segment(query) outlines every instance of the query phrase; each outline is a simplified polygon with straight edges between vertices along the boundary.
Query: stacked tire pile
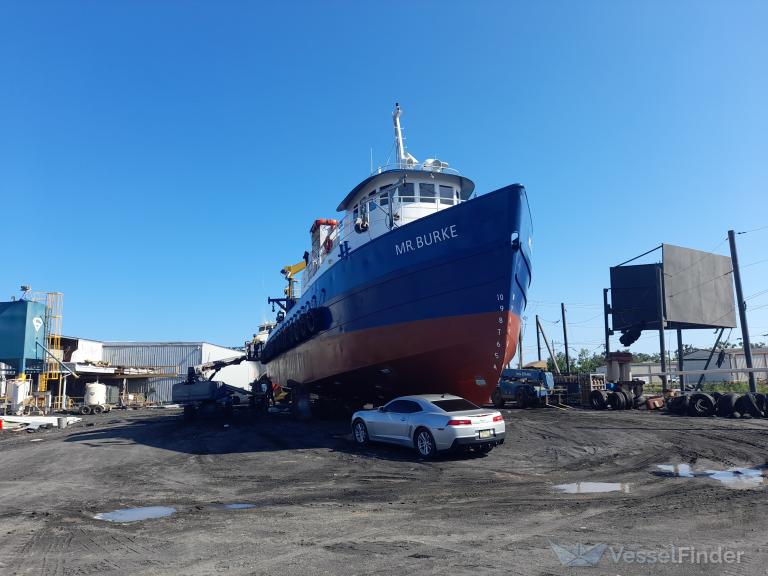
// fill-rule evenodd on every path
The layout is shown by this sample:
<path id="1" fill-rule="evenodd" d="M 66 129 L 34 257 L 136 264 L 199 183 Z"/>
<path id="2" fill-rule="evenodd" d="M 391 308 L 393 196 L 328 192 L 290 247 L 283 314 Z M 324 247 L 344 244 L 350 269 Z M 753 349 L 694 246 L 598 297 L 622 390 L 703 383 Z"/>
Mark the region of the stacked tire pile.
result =
<path id="1" fill-rule="evenodd" d="M 768 400 L 764 394 L 758 394 L 749 393 L 745 394 L 729 393 L 723 394 L 716 392 L 712 395 L 700 392 L 676 397 L 669 399 L 667 406 L 669 412 L 673 414 L 700 417 L 716 416 L 726 418 L 764 418 L 768 409 Z"/>
<path id="2" fill-rule="evenodd" d="M 624 410 L 628 409 L 639 408 L 645 404 L 646 400 L 646 396 L 633 396 L 631 392 L 624 390 L 616 390 L 612 391 L 600 390 L 594 390 L 589 394 L 590 405 L 593 409 L 602 410 L 609 408 L 613 410 Z"/>

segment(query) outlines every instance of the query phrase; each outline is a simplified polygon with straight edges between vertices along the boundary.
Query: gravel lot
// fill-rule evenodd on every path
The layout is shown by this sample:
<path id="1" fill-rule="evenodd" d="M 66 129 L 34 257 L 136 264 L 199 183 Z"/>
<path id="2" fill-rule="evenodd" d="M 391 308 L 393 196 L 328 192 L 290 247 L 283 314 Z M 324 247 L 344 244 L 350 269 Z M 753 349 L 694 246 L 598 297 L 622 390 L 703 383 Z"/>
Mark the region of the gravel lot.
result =
<path id="1" fill-rule="evenodd" d="M 703 471 L 765 465 L 767 420 L 692 419 L 638 411 L 613 413 L 550 408 L 537 410 L 505 410 L 508 443 L 484 457 L 447 457 L 423 463 L 408 450 L 383 446 L 356 449 L 344 421 L 298 422 L 280 414 L 254 418 L 244 412 L 230 421 L 212 420 L 184 423 L 176 410 L 112 411 L 61 431 L 0 433 L 0 574 L 69 575 L 346 574 L 675 574 L 765 574 L 768 561 L 766 490 L 762 477 L 726 476 L 746 489 L 736 489 Z M 662 552 L 672 545 L 711 552 L 719 548 L 741 554 L 740 562 L 703 564 L 614 560 L 615 553 L 645 551 Z M 123 524 L 94 519 L 97 513 L 138 506 L 172 506 L 178 510 L 172 516 Z M 608 545 L 595 567 L 563 566 L 550 545 Z M 553 485 L 591 481 L 621 483 L 623 492 L 560 494 Z M 689 464 L 696 478 L 668 478 L 656 466 L 662 464 Z M 216 504 L 251 503 L 253 508 L 230 510 Z"/>

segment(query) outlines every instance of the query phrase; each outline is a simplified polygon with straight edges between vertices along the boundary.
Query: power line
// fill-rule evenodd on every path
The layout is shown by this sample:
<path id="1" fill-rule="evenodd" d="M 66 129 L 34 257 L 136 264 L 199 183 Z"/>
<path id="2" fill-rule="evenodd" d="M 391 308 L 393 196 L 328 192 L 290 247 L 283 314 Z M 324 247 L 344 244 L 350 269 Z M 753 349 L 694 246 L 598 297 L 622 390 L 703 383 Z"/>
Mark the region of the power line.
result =
<path id="1" fill-rule="evenodd" d="M 738 235 L 746 234 L 763 230 L 768 229 L 768 225 L 749 230 L 737 232 Z"/>
<path id="2" fill-rule="evenodd" d="M 766 262 L 768 262 L 768 258 L 765 258 L 760 260 L 744 265 L 741 266 L 742 269 L 755 265 Z"/>
<path id="3" fill-rule="evenodd" d="M 764 290 L 759 291 L 749 296 L 744 298 L 745 301 L 759 296 L 763 294 L 768 293 L 768 289 L 764 289 Z"/>

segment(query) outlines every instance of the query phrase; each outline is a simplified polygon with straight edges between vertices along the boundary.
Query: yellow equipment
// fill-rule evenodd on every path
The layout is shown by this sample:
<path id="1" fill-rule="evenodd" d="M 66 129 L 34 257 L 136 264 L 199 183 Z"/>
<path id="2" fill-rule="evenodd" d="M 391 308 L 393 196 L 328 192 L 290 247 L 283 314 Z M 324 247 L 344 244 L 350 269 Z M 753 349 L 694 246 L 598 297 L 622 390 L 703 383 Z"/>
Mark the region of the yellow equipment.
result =
<path id="1" fill-rule="evenodd" d="M 298 282 L 296 275 L 306 268 L 307 263 L 304 259 L 298 263 L 293 265 L 286 265 L 281 271 L 288 283 L 288 285 L 284 291 L 285 295 L 288 300 L 294 300 L 296 296 L 295 284 Z"/>

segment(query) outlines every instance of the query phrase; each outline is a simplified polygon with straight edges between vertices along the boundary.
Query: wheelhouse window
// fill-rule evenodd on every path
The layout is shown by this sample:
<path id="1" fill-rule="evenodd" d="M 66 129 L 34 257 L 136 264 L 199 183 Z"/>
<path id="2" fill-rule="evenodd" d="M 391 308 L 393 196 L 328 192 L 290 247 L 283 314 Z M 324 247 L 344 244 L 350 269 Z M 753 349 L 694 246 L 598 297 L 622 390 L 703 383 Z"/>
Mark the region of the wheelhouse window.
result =
<path id="1" fill-rule="evenodd" d="M 431 183 L 419 183 L 419 189 L 420 201 L 427 203 L 435 203 L 435 185 Z"/>
<path id="2" fill-rule="evenodd" d="M 389 203 L 389 189 L 384 187 L 380 189 L 379 200 L 379 205 L 383 207 L 383 206 L 387 206 Z"/>
<path id="3" fill-rule="evenodd" d="M 454 204 L 454 191 L 453 187 L 449 186 L 440 185 L 439 188 L 440 200 L 439 200 L 441 204 L 446 204 L 450 205 Z"/>
<path id="4" fill-rule="evenodd" d="M 413 203 L 416 201 L 415 190 L 415 183 L 404 183 L 398 187 L 398 194 L 402 203 Z"/>
<path id="5" fill-rule="evenodd" d="M 370 213 L 371 212 L 376 209 L 377 205 L 376 200 L 376 190 L 374 189 L 373 191 L 369 193 L 368 209 Z"/>

